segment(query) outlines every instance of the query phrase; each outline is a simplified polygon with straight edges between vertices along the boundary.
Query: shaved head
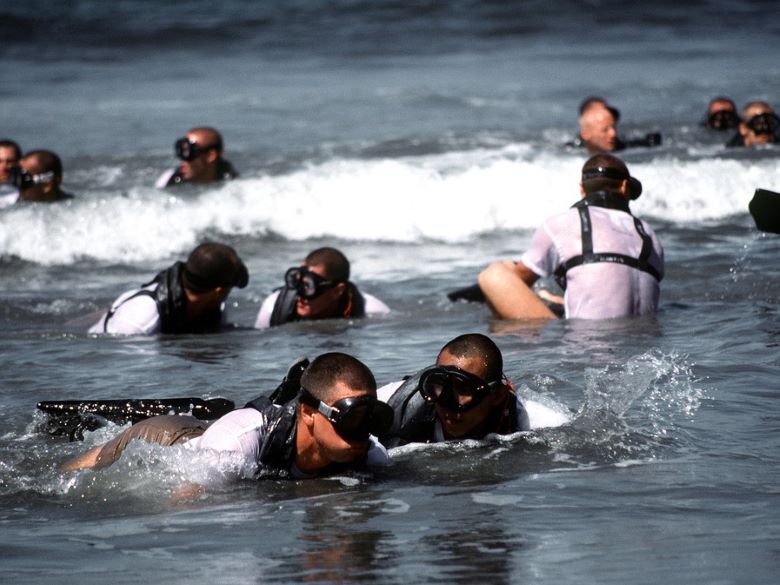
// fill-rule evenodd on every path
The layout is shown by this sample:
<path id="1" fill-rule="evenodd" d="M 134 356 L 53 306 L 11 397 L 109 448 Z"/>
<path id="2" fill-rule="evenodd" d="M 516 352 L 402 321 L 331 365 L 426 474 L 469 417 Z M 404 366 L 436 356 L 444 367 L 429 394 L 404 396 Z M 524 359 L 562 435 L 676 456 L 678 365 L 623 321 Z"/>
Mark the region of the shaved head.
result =
<path id="1" fill-rule="evenodd" d="M 580 118 L 580 135 L 588 151 L 593 153 L 600 152 L 610 152 L 615 149 L 617 137 L 616 124 L 615 117 L 608 107 L 598 102 L 594 102 L 584 110 Z"/>
<path id="2" fill-rule="evenodd" d="M 197 127 L 189 130 L 186 135 L 190 141 L 202 147 L 213 147 L 221 154 L 223 147 L 223 140 L 221 134 L 215 129 L 211 127 Z"/>

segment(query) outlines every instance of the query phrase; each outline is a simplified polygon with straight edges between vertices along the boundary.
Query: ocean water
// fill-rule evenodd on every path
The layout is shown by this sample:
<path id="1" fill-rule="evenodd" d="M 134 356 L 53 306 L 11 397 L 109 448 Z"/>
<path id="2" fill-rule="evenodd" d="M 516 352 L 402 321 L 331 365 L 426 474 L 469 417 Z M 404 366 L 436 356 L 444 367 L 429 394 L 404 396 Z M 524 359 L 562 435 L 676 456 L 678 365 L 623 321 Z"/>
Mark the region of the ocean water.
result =
<path id="1" fill-rule="evenodd" d="M 780 32 L 771 1 L 706 0 L 641 4 L 614 1 L 444 2 L 351 1 L 179 3 L 33 0 L 0 7 L 0 135 L 15 138 L 25 150 L 48 147 L 63 156 L 66 189 L 78 196 L 67 204 L 0 208 L 0 416 L 0 581 L 11 583 L 264 582 L 718 584 L 776 583 L 780 560 L 779 422 L 780 238 L 756 230 L 746 208 L 756 187 L 780 191 L 779 146 L 733 151 L 698 125 L 710 98 L 724 93 L 740 104 L 758 98 L 780 106 Z M 275 387 L 295 358 L 334 350 L 352 353 L 370 365 L 381 385 L 426 366 L 450 337 L 473 331 L 490 334 L 504 351 L 506 371 L 526 398 L 566 415 L 566 424 L 484 441 L 396 449 L 392 467 L 374 476 L 348 476 L 300 482 L 246 481 L 185 502 L 173 497 L 178 486 L 208 474 L 207 466 L 174 449 L 135 444 L 119 464 L 97 473 L 60 474 L 55 464 L 119 431 L 113 424 L 74 444 L 44 435 L 35 406 L 39 400 L 175 396 L 224 396 L 241 403 Z M 583 153 L 561 147 L 576 134 L 576 106 L 588 94 L 602 94 L 622 110 L 621 134 L 663 133 L 662 146 L 622 153 L 645 193 L 631 208 L 654 226 L 666 250 L 667 270 L 658 317 L 600 322 L 558 321 L 543 326 L 493 321 L 484 306 L 449 302 L 445 293 L 468 284 L 492 260 L 519 257 L 540 221 L 576 201 Z M 96 338 L 84 331 L 118 294 L 141 283 L 207 238 L 233 244 L 250 268 L 250 285 L 229 297 L 232 331 L 207 336 Z M 308 251 L 334 244 L 351 258 L 355 282 L 393 308 L 384 318 L 292 325 L 263 332 L 250 329 L 262 300 Z M 228 184 L 161 192 L 152 187 L 157 176 L 175 163 L 171 145 L 190 127 L 203 124 L 218 126 L 241 178 Z"/>

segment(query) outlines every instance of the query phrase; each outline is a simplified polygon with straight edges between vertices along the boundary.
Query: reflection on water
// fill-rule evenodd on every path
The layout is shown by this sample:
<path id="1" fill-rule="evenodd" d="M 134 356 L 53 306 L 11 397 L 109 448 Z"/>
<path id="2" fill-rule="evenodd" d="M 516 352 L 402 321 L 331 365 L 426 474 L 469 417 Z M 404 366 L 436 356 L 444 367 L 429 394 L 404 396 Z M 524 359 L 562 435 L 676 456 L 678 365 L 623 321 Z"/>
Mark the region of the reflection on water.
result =
<path id="1" fill-rule="evenodd" d="M 512 582 L 511 576 L 513 568 L 513 552 L 523 544 L 515 538 L 510 537 L 502 527 L 502 520 L 493 514 L 487 514 L 466 529 L 461 525 L 448 530 L 427 536 L 422 541 L 430 550 L 428 554 L 431 566 L 437 568 L 440 572 L 430 582 L 475 584 L 474 583 L 508 584 Z"/>
<path id="2" fill-rule="evenodd" d="M 382 514 L 386 505 L 386 501 L 374 499 L 370 494 L 351 491 L 327 495 L 327 485 L 333 490 L 333 481 L 312 482 L 323 489 L 322 497 L 309 497 L 302 502 L 304 507 L 299 513 L 300 530 L 297 545 L 282 551 L 285 561 L 283 565 L 271 571 L 269 576 L 275 581 L 286 582 L 296 581 L 313 582 L 362 582 L 379 580 L 378 572 L 387 556 L 387 547 L 394 537 L 389 531 L 371 529 L 371 522 Z"/>

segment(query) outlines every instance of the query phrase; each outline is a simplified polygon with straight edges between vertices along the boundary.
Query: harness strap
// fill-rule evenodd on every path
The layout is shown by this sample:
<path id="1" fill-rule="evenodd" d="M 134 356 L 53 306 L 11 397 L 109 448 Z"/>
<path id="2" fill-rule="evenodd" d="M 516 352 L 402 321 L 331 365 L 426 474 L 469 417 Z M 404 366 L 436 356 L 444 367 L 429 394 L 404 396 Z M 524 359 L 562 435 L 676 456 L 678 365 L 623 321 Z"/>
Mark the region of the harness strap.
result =
<path id="1" fill-rule="evenodd" d="M 110 308 L 105 317 L 103 327 L 103 333 L 108 333 L 107 328 L 108 323 L 109 319 L 113 316 L 118 309 L 127 302 L 137 297 L 142 296 L 150 296 L 156 303 L 156 295 L 152 292 L 145 289 L 141 289 L 134 294 L 125 299 L 120 303 Z"/>
<path id="2" fill-rule="evenodd" d="M 642 241 L 642 248 L 638 258 L 614 252 L 593 253 L 593 233 L 591 220 L 588 207 L 588 201 L 584 200 L 575 205 L 579 213 L 582 242 L 582 254 L 574 256 L 558 267 L 554 274 L 559 285 L 564 289 L 566 288 L 566 275 L 568 271 L 575 267 L 587 264 L 602 262 L 607 262 L 625 265 L 649 274 L 660 283 L 661 275 L 649 262 L 649 258 L 652 251 L 652 241 L 638 218 L 632 216 L 635 228 Z"/>

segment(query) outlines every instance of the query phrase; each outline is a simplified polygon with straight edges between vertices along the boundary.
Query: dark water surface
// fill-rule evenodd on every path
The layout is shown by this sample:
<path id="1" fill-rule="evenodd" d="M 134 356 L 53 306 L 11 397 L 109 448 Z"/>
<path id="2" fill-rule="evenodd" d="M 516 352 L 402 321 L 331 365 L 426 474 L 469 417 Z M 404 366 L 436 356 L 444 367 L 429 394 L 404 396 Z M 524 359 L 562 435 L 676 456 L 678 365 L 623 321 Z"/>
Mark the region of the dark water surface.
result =
<path id="1" fill-rule="evenodd" d="M 65 205 L 0 208 L 0 417 L 0 581 L 11 583 L 371 582 L 384 583 L 775 583 L 780 566 L 779 457 L 780 238 L 756 231 L 746 209 L 756 186 L 780 191 L 777 145 L 746 152 L 723 149 L 726 137 L 709 135 L 697 124 L 713 95 L 778 102 L 780 33 L 769 2 L 658 2 L 637 7 L 618 1 L 564 2 L 183 2 L 162 6 L 146 1 L 57 3 L 40 0 L 0 8 L 0 134 L 17 139 L 25 149 L 47 146 L 63 155 L 66 187 L 78 197 Z M 352 353 L 370 365 L 381 385 L 430 363 L 446 340 L 469 331 L 491 333 L 504 352 L 506 371 L 526 397 L 569 415 L 569 424 L 481 442 L 393 450 L 394 464 L 380 474 L 296 482 L 246 481 L 182 503 L 173 497 L 177 487 L 209 472 L 181 451 L 134 444 L 119 464 L 97 473 L 59 474 L 54 467 L 66 457 L 115 434 L 113 425 L 74 445 L 39 433 L 38 400 L 164 396 L 225 396 L 240 404 L 275 386 L 295 357 L 336 350 Z M 623 156 L 646 190 L 632 208 L 654 226 L 666 249 L 667 270 L 658 318 L 534 325 L 493 322 L 483 306 L 448 303 L 445 292 L 469 284 L 490 260 L 519 257 L 540 221 L 574 202 L 583 154 L 560 147 L 576 132 L 576 105 L 595 92 L 621 107 L 623 133 L 663 132 L 663 146 Z M 84 334 L 89 324 L 120 292 L 138 285 L 207 238 L 233 244 L 250 267 L 250 285 L 229 297 L 236 330 L 209 336 L 100 339 Z M 354 280 L 394 309 L 387 318 L 299 324 L 262 332 L 250 329 L 262 300 L 309 250 L 325 244 L 342 248 L 352 261 Z M 152 188 L 156 176 L 174 162 L 170 146 L 188 127 L 217 125 L 242 178 L 229 184 L 163 193 Z"/>

